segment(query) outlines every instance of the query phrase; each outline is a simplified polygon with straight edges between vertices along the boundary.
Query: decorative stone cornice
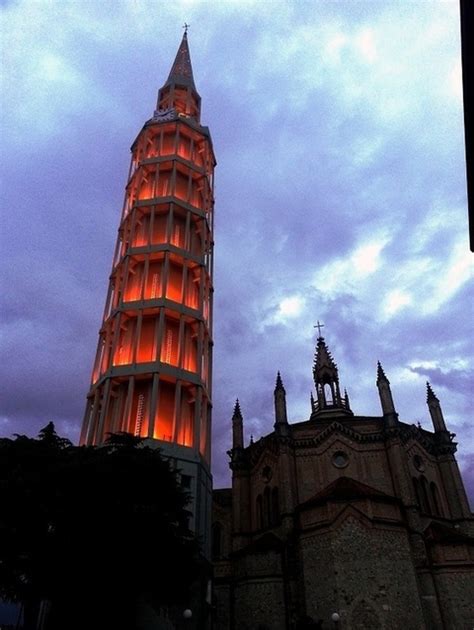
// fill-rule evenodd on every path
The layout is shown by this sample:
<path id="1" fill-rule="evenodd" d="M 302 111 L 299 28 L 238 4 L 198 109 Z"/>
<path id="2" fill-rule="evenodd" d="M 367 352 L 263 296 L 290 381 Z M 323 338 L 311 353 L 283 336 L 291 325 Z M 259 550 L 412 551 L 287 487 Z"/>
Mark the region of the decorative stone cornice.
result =
<path id="1" fill-rule="evenodd" d="M 418 442 L 427 452 L 433 455 L 454 454 L 457 449 L 457 444 L 453 440 L 455 434 L 432 434 L 413 424 L 412 425 L 402 424 L 399 433 L 402 443 L 406 443 L 411 440 Z"/>

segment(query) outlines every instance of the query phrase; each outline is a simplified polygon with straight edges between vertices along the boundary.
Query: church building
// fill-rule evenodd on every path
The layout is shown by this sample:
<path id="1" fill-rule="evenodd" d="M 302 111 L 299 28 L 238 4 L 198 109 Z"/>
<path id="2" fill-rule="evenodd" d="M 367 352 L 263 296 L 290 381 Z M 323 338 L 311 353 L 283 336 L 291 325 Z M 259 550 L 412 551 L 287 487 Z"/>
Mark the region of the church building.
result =
<path id="1" fill-rule="evenodd" d="M 274 392 L 275 416 L 274 431 L 245 447 L 243 437 L 243 418 L 238 400 L 232 418 L 232 448 L 229 452 L 233 488 L 213 490 L 214 629 L 218 630 L 277 630 L 305 628 L 338 628 L 342 630 L 406 629 L 411 630 L 463 629 L 474 628 L 474 523 L 455 456 L 454 435 L 447 429 L 439 400 L 428 383 L 427 401 L 433 432 L 400 420 L 393 401 L 389 380 L 379 362 L 376 379 L 382 414 L 371 416 L 357 416 L 339 382 L 338 368 L 322 335 L 318 337 L 313 370 L 315 393 L 308 418 L 302 422 L 288 423 L 285 388 L 279 373 Z"/>

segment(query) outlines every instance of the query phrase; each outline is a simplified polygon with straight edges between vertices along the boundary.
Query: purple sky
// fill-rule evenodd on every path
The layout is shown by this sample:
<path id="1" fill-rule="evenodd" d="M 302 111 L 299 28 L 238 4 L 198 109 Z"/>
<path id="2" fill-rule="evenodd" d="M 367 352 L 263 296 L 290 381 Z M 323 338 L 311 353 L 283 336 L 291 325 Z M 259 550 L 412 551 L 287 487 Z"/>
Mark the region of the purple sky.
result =
<path id="1" fill-rule="evenodd" d="M 467 231 L 458 2 L 206 2 L 84 1 L 70 2 L 5 2 L 2 10 L 4 42 L 2 136 L 3 204 L 2 251 L 2 401 L 0 434 L 23 432 L 33 435 L 52 418 L 61 434 L 78 437 L 107 286 L 132 142 L 154 108 L 157 89 L 166 79 L 180 41 L 184 20 L 191 24 L 189 39 L 196 83 L 203 100 L 203 123 L 210 126 L 218 162 L 216 174 L 215 327 L 213 466 L 216 487 L 229 483 L 226 452 L 230 445 L 230 418 L 235 397 L 240 396 L 247 440 L 273 430 L 273 386 L 279 368 L 286 388 L 290 422 L 308 418 L 316 319 L 325 322 L 324 333 L 356 414 L 380 415 L 375 379 L 378 358 L 386 370 L 401 419 L 431 429 L 424 386 L 429 378 L 442 404 L 448 427 L 459 439 L 458 460 L 474 498 L 474 463 L 471 418 L 473 289 Z"/>

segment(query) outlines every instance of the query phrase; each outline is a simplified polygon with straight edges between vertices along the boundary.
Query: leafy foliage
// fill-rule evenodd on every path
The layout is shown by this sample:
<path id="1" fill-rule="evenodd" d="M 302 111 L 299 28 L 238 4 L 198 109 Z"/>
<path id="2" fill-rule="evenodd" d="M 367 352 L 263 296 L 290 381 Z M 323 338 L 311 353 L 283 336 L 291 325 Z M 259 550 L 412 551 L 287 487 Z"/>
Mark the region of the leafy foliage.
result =
<path id="1" fill-rule="evenodd" d="M 35 607 L 41 599 L 52 602 L 49 628 L 133 628 L 136 601 L 145 599 L 155 606 L 178 604 L 186 600 L 188 587 L 197 574 L 197 543 L 188 530 L 187 496 L 178 485 L 175 474 L 156 449 L 150 448 L 139 438 L 126 434 L 111 435 L 106 445 L 99 447 L 74 447 L 68 440 L 58 437 L 51 422 L 35 439 L 19 435 L 14 440 L 0 439 L 0 596 L 10 600 L 24 602 L 27 610 Z"/>

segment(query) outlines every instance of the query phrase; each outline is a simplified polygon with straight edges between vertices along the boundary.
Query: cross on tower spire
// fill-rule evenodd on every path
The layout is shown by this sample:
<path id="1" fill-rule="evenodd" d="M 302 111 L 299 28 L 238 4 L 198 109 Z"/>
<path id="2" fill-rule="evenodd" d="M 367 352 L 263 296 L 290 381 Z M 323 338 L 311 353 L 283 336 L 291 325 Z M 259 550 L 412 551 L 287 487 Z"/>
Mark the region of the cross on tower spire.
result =
<path id="1" fill-rule="evenodd" d="M 186 35 L 188 30 L 190 26 L 190 25 L 185 22 L 183 26 L 182 27 L 184 30 L 184 34 Z"/>
<path id="2" fill-rule="evenodd" d="M 320 338 L 322 337 L 321 332 L 321 328 L 324 327 L 324 324 L 321 324 L 318 319 L 317 324 L 317 325 L 312 326 L 315 328 L 318 328 L 318 338 Z"/>

